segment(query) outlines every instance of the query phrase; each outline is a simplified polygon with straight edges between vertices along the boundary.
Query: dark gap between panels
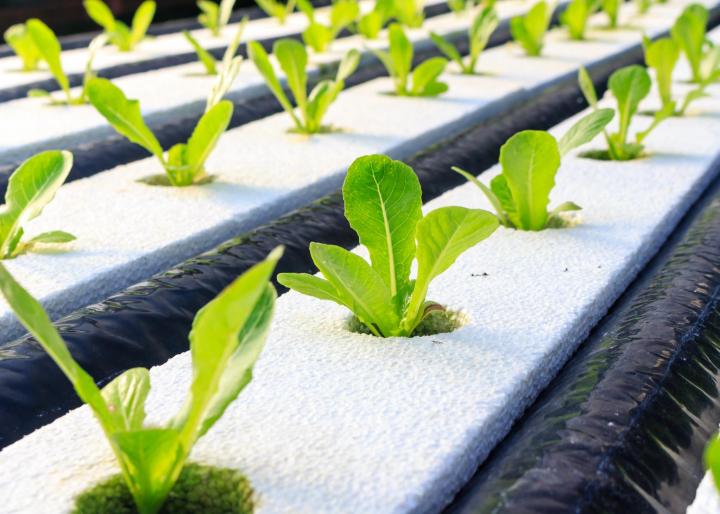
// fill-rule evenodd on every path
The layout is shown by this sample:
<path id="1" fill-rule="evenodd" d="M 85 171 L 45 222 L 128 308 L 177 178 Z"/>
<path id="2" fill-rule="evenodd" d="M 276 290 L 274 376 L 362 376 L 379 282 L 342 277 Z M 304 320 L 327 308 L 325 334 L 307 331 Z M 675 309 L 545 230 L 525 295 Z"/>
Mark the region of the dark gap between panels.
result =
<path id="1" fill-rule="evenodd" d="M 197 311 L 247 268 L 264 258 L 271 249 L 282 243 L 287 249 L 276 271 L 315 272 L 307 250 L 311 241 L 339 244 L 349 249 L 358 243 L 344 218 L 341 193 L 338 191 L 214 249 L 96 304 L 65 317 L 56 324 L 78 362 L 102 385 L 124 370 L 136 366 L 154 366 L 187 349 L 187 338 L 192 320 Z M 520 105 L 514 106 L 447 142 L 442 142 L 407 161 L 417 172 L 423 185 L 424 201 L 428 201 L 464 181 L 449 168 L 458 165 L 478 172 L 496 163 L 500 145 L 515 132 L 525 129 L 547 129 L 584 108 L 585 103 L 573 76 L 563 82 Z M 4 447 L 80 404 L 69 383 L 49 357 L 30 336 L 0 346 L 0 447 Z M 591 67 L 590 71 L 600 91 L 604 91 L 606 79 L 614 69 L 641 60 L 640 46 L 620 59 Z"/>

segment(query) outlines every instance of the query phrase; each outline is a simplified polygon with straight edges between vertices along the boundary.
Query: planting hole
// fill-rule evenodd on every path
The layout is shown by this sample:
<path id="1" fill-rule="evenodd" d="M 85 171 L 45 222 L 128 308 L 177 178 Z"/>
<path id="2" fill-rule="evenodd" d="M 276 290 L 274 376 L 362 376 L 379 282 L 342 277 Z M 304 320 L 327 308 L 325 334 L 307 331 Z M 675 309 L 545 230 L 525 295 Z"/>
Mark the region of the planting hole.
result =
<path id="1" fill-rule="evenodd" d="M 452 332 L 464 325 L 467 321 L 467 315 L 461 311 L 457 311 L 445 309 L 432 311 L 415 329 L 410 337 L 416 337 L 433 335 Z M 355 315 L 348 319 L 347 327 L 351 332 L 369 335 L 373 335 L 366 325 L 361 322 Z"/>
<path id="2" fill-rule="evenodd" d="M 254 510 L 253 492 L 248 480 L 237 470 L 202 465 L 192 463 L 185 466 L 159 513 L 166 514 L 251 514 Z M 78 496 L 73 514 L 138 514 L 132 497 L 121 475 L 117 474 Z"/>

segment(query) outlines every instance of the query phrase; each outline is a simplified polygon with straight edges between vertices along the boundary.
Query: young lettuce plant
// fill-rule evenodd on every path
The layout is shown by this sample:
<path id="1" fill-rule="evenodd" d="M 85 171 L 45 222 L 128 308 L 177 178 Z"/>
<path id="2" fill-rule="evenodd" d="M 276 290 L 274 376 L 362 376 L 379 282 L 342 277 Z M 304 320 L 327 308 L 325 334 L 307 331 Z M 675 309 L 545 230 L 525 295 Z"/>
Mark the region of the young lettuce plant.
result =
<path id="1" fill-rule="evenodd" d="M 349 168 L 343 187 L 346 217 L 362 244 L 370 251 L 370 265 L 365 259 L 338 246 L 316 243 L 310 245 L 311 256 L 324 278 L 302 273 L 282 273 L 277 276 L 280 283 L 303 294 L 335 302 L 350 309 L 361 323 L 373 334 L 380 337 L 412 336 L 418 326 L 431 312 L 445 309 L 438 304 L 426 300 L 429 285 L 433 279 L 448 269 L 461 254 L 490 235 L 498 226 L 497 219 L 489 212 L 458 207 L 445 207 L 434 210 L 423 217 L 420 184 L 413 170 L 405 164 L 381 155 L 360 157 Z M 410 280 L 411 266 L 417 258 L 417 279 Z"/>
<path id="2" fill-rule="evenodd" d="M 22 63 L 22 71 L 36 71 L 41 60 L 42 56 L 35 43 L 25 23 L 21 23 L 10 26 L 4 33 L 4 39 L 13 51 L 20 59 Z"/>
<path id="3" fill-rule="evenodd" d="M 101 48 L 107 43 L 108 39 L 105 34 L 98 35 L 92 40 L 88 48 L 88 59 L 86 63 L 83 79 L 83 84 L 79 97 L 72 96 L 69 80 L 63 69 L 61 59 L 61 45 L 55 34 L 48 26 L 38 19 L 32 19 L 27 22 L 28 31 L 35 45 L 56 81 L 64 93 L 64 99 L 55 98 L 50 92 L 40 89 L 32 89 L 28 92 L 28 96 L 49 98 L 51 105 L 83 105 L 88 102 L 87 91 L 88 83 L 96 76 L 93 67 L 95 57 Z"/>
<path id="4" fill-rule="evenodd" d="M 464 60 L 455 46 L 440 35 L 434 32 L 430 34 L 432 40 L 435 44 L 448 58 L 456 63 L 462 71 L 462 73 L 471 75 L 476 73 L 476 68 L 480 55 L 485 48 L 492 34 L 499 24 L 499 19 L 494 8 L 490 7 L 486 7 L 475 17 L 469 31 L 468 37 L 469 43 L 469 53 L 466 59 Z"/>
<path id="5" fill-rule="evenodd" d="M 227 25 L 231 17 L 235 2 L 235 0 L 221 0 L 219 4 L 209 0 L 198 0 L 197 5 L 201 12 L 198 18 L 199 23 L 210 31 L 213 36 L 218 37 L 221 35 L 222 31 Z"/>
<path id="6" fill-rule="evenodd" d="M 705 78 L 702 73 L 702 64 L 704 56 L 704 52 L 707 42 L 706 32 L 709 15 L 708 9 L 699 4 L 692 4 L 684 9 L 680 16 L 677 18 L 671 30 L 671 34 L 673 39 L 677 44 L 685 56 L 690 66 L 692 75 L 692 81 L 696 83 L 701 83 Z"/>
<path id="7" fill-rule="evenodd" d="M 0 209 L 0 259 L 11 259 L 23 253 L 31 251 L 36 244 L 54 244 L 71 242 L 76 238 L 67 232 L 59 231 L 44 232 L 26 241 L 22 241 L 24 233 L 23 224 L 39 216 L 46 205 L 51 202 L 57 191 L 66 179 L 72 167 L 73 157 L 70 152 L 53 150 L 40 153 L 28 159 L 20 165 L 10 177 L 5 198 L 5 203 Z"/>
<path id="8" fill-rule="evenodd" d="M 316 20 L 314 8 L 309 0 L 297 0 L 298 7 L 306 16 L 309 22 L 309 26 L 302 34 L 302 38 L 305 43 L 317 53 L 321 53 L 326 51 L 342 30 L 352 25 L 358 18 L 360 14 L 360 9 L 357 0 L 336 0 L 332 5 L 330 9 L 330 17 L 329 24 L 323 24 Z"/>
<path id="9" fill-rule="evenodd" d="M 0 290 L 18 318 L 60 368 L 71 383 L 80 399 L 89 406 L 98 422 L 116 459 L 125 483 L 140 514 L 156 514 L 162 506 L 184 467 L 195 443 L 208 432 L 251 380 L 254 365 L 263 350 L 273 313 L 276 293 L 269 281 L 283 250 L 279 247 L 269 255 L 266 260 L 250 268 L 196 314 L 189 337 L 193 376 L 188 397 L 178 413 L 163 426 L 146 426 L 146 401 L 151 387 L 149 370 L 145 368 L 132 368 L 121 374 L 101 390 L 96 385 L 92 377 L 76 362 L 40 304 L 0 264 Z"/>
<path id="10" fill-rule="evenodd" d="M 571 0 L 567 7 L 560 16 L 561 23 L 567 28 L 570 38 L 574 40 L 584 40 L 589 17 L 594 13 L 597 8 L 597 0 Z"/>
<path id="11" fill-rule="evenodd" d="M 602 12 L 604 12 L 608 17 L 609 27 L 613 29 L 617 28 L 618 24 L 620 8 L 622 4 L 621 0 L 601 0 L 600 4 Z"/>
<path id="12" fill-rule="evenodd" d="M 418 28 L 423 25 L 425 17 L 422 0 L 393 0 L 392 7 L 391 17 L 395 19 L 399 24 L 409 28 Z"/>
<path id="13" fill-rule="evenodd" d="M 393 5 L 392 0 L 376 0 L 373 8 L 370 12 L 360 15 L 354 28 L 356 32 L 366 39 L 371 40 L 377 39 L 382 29 L 391 16 Z"/>
<path id="14" fill-rule="evenodd" d="M 598 158 L 607 158 L 613 160 L 631 160 L 640 156 L 644 149 L 643 142 L 652 131 L 663 121 L 674 114 L 675 103 L 671 102 L 656 112 L 650 125 L 647 129 L 636 133 L 634 142 L 628 142 L 630 125 L 633 117 L 637 112 L 640 102 L 649 94 L 651 87 L 651 79 L 646 69 L 638 65 L 631 65 L 615 71 L 609 78 L 608 87 L 617 101 L 618 125 L 618 131 L 613 133 L 605 132 L 605 138 L 608 146 L 608 150 L 599 154 Z M 586 100 L 594 110 L 598 110 L 597 95 L 593 84 L 586 70 L 582 66 L 579 71 L 579 83 Z M 595 151 L 588 155 L 596 155 Z"/>
<path id="15" fill-rule="evenodd" d="M 524 15 L 513 17 L 510 21 L 510 28 L 513 39 L 523 48 L 527 55 L 532 56 L 539 56 L 542 50 L 544 38 L 550 23 L 552 13 L 548 3 L 544 0 L 538 2 Z"/>
<path id="16" fill-rule="evenodd" d="M 207 75 L 219 75 L 219 70 L 228 68 L 232 63 L 236 56 L 241 40 L 243 34 L 248 22 L 248 17 L 246 16 L 241 21 L 235 36 L 224 52 L 220 67 L 215 57 L 211 53 L 204 49 L 189 31 L 183 31 L 183 35 L 193 47 L 200 61 L 204 67 Z"/>
<path id="17" fill-rule="evenodd" d="M 476 5 L 474 0 L 447 0 L 448 7 L 456 14 L 460 14 L 465 12 L 471 9 Z"/>
<path id="18" fill-rule="evenodd" d="M 555 177 L 560 166 L 561 157 L 573 149 L 590 141 L 603 130 L 613 117 L 614 113 L 611 109 L 600 109 L 581 119 L 558 141 L 549 132 L 528 130 L 515 134 L 501 147 L 500 158 L 502 173 L 491 180 L 489 187 L 478 180 L 473 174 L 456 167 L 452 168 L 476 185 L 486 196 L 495 210 L 499 223 L 505 227 L 532 231 L 563 227 L 566 223 L 562 216 L 563 212 L 581 210 L 579 206 L 572 202 L 564 202 L 548 213 L 550 194 L 555 184 Z"/>
<path id="19" fill-rule="evenodd" d="M 296 4 L 296 0 L 290 0 L 286 3 L 279 2 L 275 0 L 256 0 L 257 5 L 269 16 L 277 19 L 280 24 L 284 25 L 288 16 L 294 11 Z"/>
<path id="20" fill-rule="evenodd" d="M 158 159 L 165 171 L 165 176 L 152 176 L 143 180 L 147 183 L 157 185 L 168 185 L 180 187 L 206 183 L 213 179 L 207 173 L 204 165 L 230 122 L 233 111 L 233 103 L 222 99 L 237 75 L 241 61 L 241 57 L 236 57 L 230 66 L 222 71 L 208 98 L 205 112 L 198 122 L 189 140 L 185 143 L 178 143 L 165 152 L 156 137 L 143 120 L 138 100 L 129 100 L 122 91 L 108 80 L 97 78 L 89 82 L 88 93 L 90 101 L 100 114 L 104 116 L 115 130 L 132 142 L 144 148 Z"/>
<path id="21" fill-rule="evenodd" d="M 706 469 L 710 471 L 716 489 L 720 492 L 720 433 L 715 433 L 706 446 L 704 454 L 704 460 Z"/>
<path id="22" fill-rule="evenodd" d="M 706 96 L 706 89 L 714 82 L 720 79 L 720 47 L 712 47 L 705 54 L 701 63 L 700 70 L 701 81 L 697 83 L 695 88 L 687 93 L 679 108 L 675 109 L 677 102 L 673 99 L 672 88 L 672 76 L 680 55 L 680 48 L 675 39 L 669 38 L 662 38 L 652 42 L 645 37 L 644 42 L 646 64 L 649 68 L 653 69 L 661 102 L 661 110 L 673 110 L 674 115 L 683 116 L 692 102 Z"/>
<path id="23" fill-rule="evenodd" d="M 116 19 L 108 6 L 101 0 L 84 0 L 84 6 L 89 17 L 104 29 L 109 38 L 111 44 L 115 45 L 120 51 L 126 52 L 131 51 L 146 37 L 146 33 L 153 19 L 156 8 L 156 3 L 151 0 L 144 1 L 138 8 L 135 13 L 130 27 L 121 21 Z"/>
<path id="24" fill-rule="evenodd" d="M 445 69 L 448 63 L 446 59 L 439 57 L 430 58 L 422 63 L 412 70 L 412 65 L 414 49 L 412 44 L 399 24 L 394 23 L 389 26 L 389 40 L 390 46 L 389 51 L 372 51 L 380 59 L 394 83 L 396 96 L 438 96 L 448 90 L 448 85 L 438 79 Z"/>
<path id="25" fill-rule="evenodd" d="M 267 53 L 259 43 L 251 42 L 248 46 L 249 55 L 272 92 L 283 108 L 292 118 L 297 132 L 305 134 L 312 134 L 328 131 L 329 127 L 323 126 L 322 121 L 328 109 L 343 89 L 347 78 L 356 70 L 360 59 L 360 53 L 354 49 L 347 52 L 340 63 L 334 80 L 321 80 L 307 96 L 307 71 L 308 56 L 304 46 L 300 42 L 290 39 L 284 39 L 274 42 L 273 52 L 287 78 L 287 84 L 295 100 L 300 115 L 296 113 L 283 88 Z"/>

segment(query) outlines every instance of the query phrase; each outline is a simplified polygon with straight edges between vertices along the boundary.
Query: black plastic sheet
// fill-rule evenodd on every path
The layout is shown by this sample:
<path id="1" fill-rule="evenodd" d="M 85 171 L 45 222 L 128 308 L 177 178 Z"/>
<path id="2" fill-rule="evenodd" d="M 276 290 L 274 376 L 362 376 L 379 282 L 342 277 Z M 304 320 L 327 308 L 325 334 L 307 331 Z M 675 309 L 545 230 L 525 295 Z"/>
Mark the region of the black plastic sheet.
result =
<path id="1" fill-rule="evenodd" d="M 356 236 L 349 228 L 343 215 L 341 194 L 337 192 L 264 226 L 108 299 L 65 318 L 56 324 L 75 358 L 101 385 L 129 367 L 159 365 L 174 355 L 187 349 L 187 336 L 195 313 L 241 273 L 264 257 L 271 249 L 282 243 L 287 249 L 276 271 L 315 272 L 307 250 L 311 241 L 339 244 L 349 249 L 357 244 Z M 418 174 L 423 185 L 424 202 L 465 181 L 449 168 L 454 165 L 479 172 L 497 162 L 499 148 L 511 134 L 523 129 L 547 129 L 586 106 L 573 76 L 525 104 L 500 113 L 450 141 L 441 142 L 408 161 Z M 0 449 L 78 405 L 79 401 L 68 382 L 52 361 L 32 338 L 26 337 L 0 347 Z M 641 51 L 639 47 L 612 63 L 608 62 L 589 69 L 600 91 L 604 91 L 604 82 L 614 69 L 641 60 Z"/>
<path id="2" fill-rule="evenodd" d="M 720 220 L 720 178 L 684 219 L 664 248 L 620 300 L 568 364 L 477 473 L 447 512 L 454 514 L 503 513 L 628 513 L 685 512 L 704 473 L 701 456 L 705 445 L 720 423 Z"/>

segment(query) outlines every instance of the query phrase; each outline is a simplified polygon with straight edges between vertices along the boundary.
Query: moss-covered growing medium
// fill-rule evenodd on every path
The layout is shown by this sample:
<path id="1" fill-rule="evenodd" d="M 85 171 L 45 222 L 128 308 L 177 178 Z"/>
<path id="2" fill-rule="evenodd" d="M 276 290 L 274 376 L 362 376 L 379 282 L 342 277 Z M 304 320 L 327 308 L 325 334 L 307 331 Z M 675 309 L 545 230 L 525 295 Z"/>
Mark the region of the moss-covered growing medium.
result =
<path id="1" fill-rule="evenodd" d="M 193 463 L 186 465 L 159 514 L 251 514 L 254 510 L 254 502 L 252 489 L 248 480 L 237 470 L 202 465 Z M 132 497 L 121 475 L 117 474 L 78 496 L 73 514 L 138 514 Z"/>
<path id="2" fill-rule="evenodd" d="M 465 315 L 458 311 L 445 309 L 430 312 L 420 324 L 415 329 L 410 337 L 419 337 L 452 332 L 457 329 L 465 323 Z M 351 332 L 372 335 L 372 331 L 355 316 L 351 316 L 348 321 L 347 327 Z"/>

